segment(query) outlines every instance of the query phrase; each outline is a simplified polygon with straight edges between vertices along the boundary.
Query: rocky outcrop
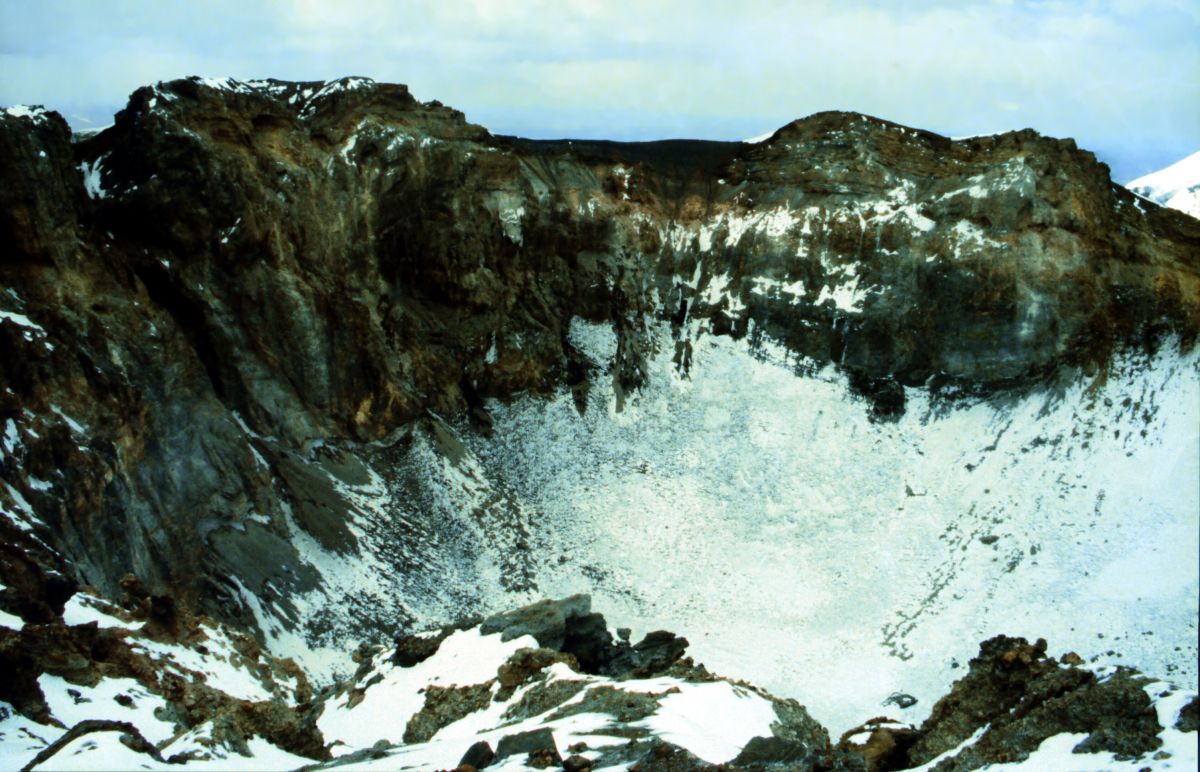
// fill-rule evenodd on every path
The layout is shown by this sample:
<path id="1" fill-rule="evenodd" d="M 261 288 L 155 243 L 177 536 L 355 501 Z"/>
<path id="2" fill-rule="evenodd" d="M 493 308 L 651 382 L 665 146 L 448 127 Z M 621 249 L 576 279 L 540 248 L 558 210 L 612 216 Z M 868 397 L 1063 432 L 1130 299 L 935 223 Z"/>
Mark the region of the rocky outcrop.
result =
<path id="1" fill-rule="evenodd" d="M 1064 654 L 1061 662 L 1046 656 L 1047 642 L 1000 636 L 981 643 L 979 655 L 919 727 L 877 716 L 845 734 L 837 745 L 800 704 L 776 698 L 750 685 L 715 676 L 686 659 L 649 680 L 628 673 L 613 677 L 589 673 L 563 647 L 564 635 L 541 641 L 531 633 L 512 634 L 515 627 L 567 613 L 592 614 L 585 595 L 555 601 L 547 600 L 502 614 L 476 628 L 460 628 L 441 640 L 450 650 L 437 649 L 423 662 L 398 670 L 389 651 L 383 650 L 357 678 L 358 688 L 325 698 L 322 721 L 333 737 L 359 734 L 346 728 L 348 716 L 368 720 L 379 703 L 368 704 L 372 694 L 424 683 L 424 706 L 408 722 L 403 744 L 384 738 L 372 746 L 378 757 L 396 761 L 459 758 L 477 768 L 520 754 L 529 768 L 566 766 L 564 745 L 579 769 L 632 765 L 639 769 L 824 770 L 980 769 L 992 764 L 1028 761 L 1046 769 L 1136 760 L 1165 761 L 1194 744 L 1194 698 L 1129 669 L 1090 669 L 1076 653 Z M 453 670 L 439 671 L 467 654 L 499 667 L 487 667 L 452 686 L 437 685 L 444 678 L 457 678 Z M 452 725 L 460 720 L 483 738 L 468 744 Z M 333 765 L 358 756 L 352 746 L 335 750 Z M 415 735 L 412 728 L 430 723 L 435 729 Z M 558 648 L 515 648 L 552 642 Z M 494 728 L 486 717 L 500 715 Z M 396 695 L 392 704 L 407 704 Z"/>
<path id="2" fill-rule="evenodd" d="M 978 657 L 970 662 L 970 671 L 934 707 L 907 753 L 910 765 L 923 764 L 961 745 L 982 729 L 982 734 L 954 757 L 937 765 L 938 770 L 975 769 L 985 764 L 1023 761 L 1049 737 L 1065 733 L 1087 735 L 1072 748 L 1077 753 L 1112 753 L 1119 761 L 1151 755 L 1163 744 L 1158 736 L 1163 730 L 1152 708 L 1152 696 L 1144 689 L 1153 680 L 1124 669 L 1098 677 L 1096 673 L 1073 665 L 1064 665 L 1046 656 L 1047 642 L 1041 639 L 1031 645 L 1028 641 L 1001 636 L 982 643 Z"/>
<path id="3" fill-rule="evenodd" d="M 312 693 L 305 676 L 294 664 L 269 658 L 250 635 L 223 628 L 206 619 L 179 618 L 168 631 L 136 603 L 130 612 L 83 593 L 71 599 L 60 618 L 50 622 L 25 624 L 18 629 L 0 624 L 0 700 L 42 727 L 25 737 L 40 740 L 43 746 L 29 764 L 42 763 L 87 733 L 119 731 L 135 739 L 124 744 L 159 761 L 174 759 L 171 763 L 252 755 L 250 742 L 267 742 L 298 759 L 322 760 L 329 756 L 308 708 Z M 142 733 L 156 737 L 148 744 Z"/>
<path id="4" fill-rule="evenodd" d="M 448 765 L 456 758 L 477 768 L 520 755 L 528 768 L 601 768 L 632 764 L 641 769 L 699 769 L 732 762 L 732 769 L 794 768 L 799 769 L 863 769 L 861 758 L 833 747 L 826 731 L 795 701 L 779 699 L 754 686 L 716 676 L 682 655 L 686 642 L 678 643 L 679 654 L 655 670 L 598 673 L 587 668 L 570 649 L 573 623 L 596 619 L 596 628 L 608 630 L 604 616 L 591 611 L 588 596 L 574 596 L 559 600 L 545 600 L 492 617 L 475 627 L 462 626 L 428 637 L 439 642 L 425 658 L 410 665 L 398 665 L 393 651 L 383 649 L 354 678 L 318 699 L 319 723 L 335 756 L 330 765 L 357 758 L 368 742 L 373 752 L 398 764 Z M 396 722 L 404 719 L 403 713 L 379 720 L 381 705 L 402 711 L 412 708 L 409 688 L 423 695 L 421 707 L 408 719 L 401 738 Z M 411 644 L 401 639 L 397 650 L 408 651 Z M 677 643 L 684 640 L 669 633 L 659 634 Z M 375 728 L 363 731 L 360 723 L 373 723 Z M 475 733 L 467 743 L 463 727 Z"/>
<path id="5" fill-rule="evenodd" d="M 438 643 L 420 661 L 397 662 L 393 648 L 363 648 L 359 673 L 312 696 L 299 675 L 291 685 L 287 665 L 259 655 L 247 640 L 206 620 L 181 620 L 175 638 L 148 638 L 147 624 L 98 600 L 73 599 L 65 611 L 71 622 L 90 615 L 88 624 L 28 624 L 18 631 L 0 627 L 1 702 L 13 705 L 32 722 L 0 705 L 0 741 L 11 744 L 4 757 L 18 767 L 78 756 L 96 766 L 137 766 L 150 759 L 186 766 L 193 761 L 259 768 L 333 768 L 369 762 L 414 769 L 484 768 L 518 756 L 524 768 L 602 769 L 620 766 L 642 769 L 821 770 L 979 769 L 997 763 L 1028 761 L 1039 768 L 1100 767 L 1106 760 L 1186 763 L 1195 757 L 1195 697 L 1132 671 L 1087 668 L 1075 653 L 1050 660 L 1044 643 L 1000 636 L 985 642 L 965 673 L 919 727 L 878 717 L 847 733 L 837 745 L 801 704 L 710 672 L 685 657 L 652 674 L 588 672 L 565 646 L 570 636 L 559 636 L 558 649 L 542 647 L 532 634 L 504 635 L 515 620 L 546 618 L 548 608 L 593 614 L 586 597 L 541 602 L 495 617 L 509 622 L 501 629 L 466 622 L 428 637 Z M 24 652 L 24 661 L 12 668 L 12 652 Z"/>
<path id="6" fill-rule="evenodd" d="M 503 641 L 526 635 L 532 636 L 541 646 L 571 655 L 585 673 L 600 674 L 615 677 L 649 677 L 665 670 L 681 658 L 688 645 L 687 640 L 666 631 L 652 631 L 635 645 L 624 640 L 614 641 L 603 616 L 592 612 L 590 596 L 580 594 L 558 601 L 544 600 L 522 608 L 489 617 L 480 624 L 480 631 L 485 634 L 500 633 Z M 397 650 L 397 657 L 411 645 L 403 638 Z"/>
<path id="7" fill-rule="evenodd" d="M 846 734 L 837 747 L 863 756 L 871 770 L 899 770 L 925 766 L 942 772 L 977 769 L 992 764 L 1023 762 L 1033 757 L 1046 769 L 1068 764 L 1072 754 L 1092 754 L 1118 762 L 1140 759 L 1168 760 L 1173 754 L 1164 748 L 1164 736 L 1188 745 L 1196 738 L 1180 737 L 1195 729 L 1181 725 L 1188 708 L 1182 703 L 1175 716 L 1154 706 L 1176 696 L 1174 689 L 1130 669 L 1117 668 L 1099 672 L 1083 667 L 1083 659 L 1073 652 L 1065 654 L 1060 661 L 1046 656 L 1047 642 L 999 636 L 982 643 L 978 657 L 971 660 L 969 670 L 935 706 L 920 727 L 906 726 L 879 717 Z M 1054 756 L 1044 749 L 1047 741 L 1057 737 L 1067 738 L 1066 756 Z"/>

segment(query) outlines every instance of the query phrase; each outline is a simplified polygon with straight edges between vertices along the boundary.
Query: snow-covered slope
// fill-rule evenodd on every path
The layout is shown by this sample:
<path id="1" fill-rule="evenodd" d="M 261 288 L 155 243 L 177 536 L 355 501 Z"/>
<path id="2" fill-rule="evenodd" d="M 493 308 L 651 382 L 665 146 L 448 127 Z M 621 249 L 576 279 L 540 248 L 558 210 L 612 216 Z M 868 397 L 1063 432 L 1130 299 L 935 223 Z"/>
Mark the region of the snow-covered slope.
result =
<path id="1" fill-rule="evenodd" d="M 1196 689 L 1196 611 L 1200 582 L 1195 557 L 1200 548 L 1200 373 L 1195 355 L 1182 358 L 1169 346 L 1149 361 L 1130 358 L 1073 385 L 991 403 L 932 404 L 925 393 L 909 391 L 909 410 L 897 424 L 872 422 L 840 377 L 826 371 L 810 376 L 782 350 L 696 333 L 690 380 L 676 374 L 667 331 L 662 328 L 647 390 L 618 414 L 597 390 L 585 415 L 579 417 L 570 394 L 494 406 L 494 440 L 475 445 L 483 470 L 507 484 L 531 515 L 533 552 L 546 556 L 536 582 L 550 596 L 588 590 L 615 622 L 638 629 L 686 629 L 698 660 L 800 700 L 834 733 L 875 714 L 894 691 L 919 698 L 902 716 L 920 720 L 983 638 L 1000 633 L 1044 638 L 1107 663 L 1139 663 L 1143 669 Z M 603 368 L 616 346 L 610 328 L 576 323 L 572 341 Z"/>
<path id="2" fill-rule="evenodd" d="M 1197 152 L 1163 169 L 1144 176 L 1127 183 L 1126 187 L 1136 193 L 1164 206 L 1179 210 L 1194 217 L 1200 218 L 1200 152 Z"/>
<path id="3" fill-rule="evenodd" d="M 920 721 L 982 640 L 999 633 L 1045 639 L 1103 664 L 1128 664 L 1196 690 L 1198 570 L 1194 557 L 1200 549 L 1200 370 L 1195 352 L 1184 357 L 1170 341 L 1155 355 L 1119 355 L 1108 369 L 1029 393 L 939 404 L 922 389 L 909 389 L 905 416 L 895 423 L 874 421 L 842 376 L 828 369 L 815 372 L 781 348 L 708 334 L 695 322 L 683 332 L 694 346 L 689 378 L 678 373 L 670 327 L 652 327 L 648 385 L 617 413 L 611 385 L 599 376 L 582 417 L 571 392 L 488 405 L 495 424 L 490 439 L 434 418 L 408 438 L 404 454 L 378 456 L 360 485 L 336 484 L 352 504 L 346 521 L 373 562 L 371 571 L 307 538 L 301 554 L 321 578 L 320 589 L 261 604 L 244 592 L 274 655 L 296 657 L 319 682 L 354 668 L 347 657 L 361 639 L 354 616 L 389 609 L 408 631 L 545 597 L 591 592 L 616 626 L 686 631 L 698 661 L 804 703 L 831 731 L 840 732 L 877 713 L 896 691 L 918 698 L 901 717 Z M 602 373 L 612 366 L 617 344 L 611 327 L 575 321 L 571 341 Z M 319 641 L 300 631 L 322 629 Z"/>

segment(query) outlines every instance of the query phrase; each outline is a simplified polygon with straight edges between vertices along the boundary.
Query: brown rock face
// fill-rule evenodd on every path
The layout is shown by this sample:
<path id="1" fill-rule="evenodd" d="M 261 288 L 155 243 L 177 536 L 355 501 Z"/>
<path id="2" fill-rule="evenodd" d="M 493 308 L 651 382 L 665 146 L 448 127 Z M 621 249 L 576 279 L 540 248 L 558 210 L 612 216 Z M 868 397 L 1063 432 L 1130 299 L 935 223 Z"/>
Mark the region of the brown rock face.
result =
<path id="1" fill-rule="evenodd" d="M 469 415 L 486 431 L 485 399 L 572 386 L 581 405 L 600 370 L 572 348 L 565 334 L 573 318 L 611 322 L 619 337 L 611 374 L 618 393 L 639 387 L 650 324 L 670 324 L 680 370 L 686 374 L 694 331 L 779 341 L 816 368 L 835 363 L 881 419 L 903 410 L 903 386 L 923 385 L 949 397 L 1021 388 L 1072 368 L 1096 366 L 1121 346 L 1158 346 L 1171 335 L 1190 348 L 1200 325 L 1200 221 L 1142 203 L 1114 184 L 1091 154 L 1027 131 L 959 142 L 856 114 L 823 113 L 788 125 L 763 144 L 545 142 L 496 137 L 436 102 L 420 104 L 403 87 L 353 79 L 324 83 L 261 82 L 215 86 L 190 78 L 136 91 L 112 128 L 74 144 L 60 116 L 0 118 L 0 406 L 0 502 L 14 517 L 1 523 L 42 571 L 68 571 L 116 598 L 120 577 L 135 572 L 151 592 L 230 620 L 252 621 L 251 597 L 260 598 L 280 620 L 297 617 L 290 595 L 319 590 L 320 579 L 298 553 L 297 533 L 346 558 L 372 553 L 376 573 L 407 577 L 414 595 L 435 581 L 463 609 L 471 606 L 470 527 L 372 512 L 395 532 L 385 549 L 346 524 L 354 486 L 374 485 L 374 460 L 399 470 L 385 484 L 407 513 L 433 511 L 428 495 L 396 459 L 423 442 L 454 461 L 454 439 L 439 432 L 439 417 Z M 528 588 L 533 580 L 520 521 L 495 531 L 505 587 Z M 374 596 L 353 601 L 365 629 L 405 622 L 406 598 Z M 14 556 L 0 573 L 10 587 L 21 570 Z"/>
<path id="2" fill-rule="evenodd" d="M 922 765 L 958 745 L 986 726 L 980 737 L 961 752 L 937 765 L 941 771 L 975 769 L 988 764 L 1022 761 L 1047 738 L 1063 733 L 1079 733 L 1088 735 L 1073 749 L 1080 753 L 1108 752 L 1125 759 L 1147 755 L 1162 745 L 1158 735 L 1162 730 L 1144 686 L 1151 681 L 1133 671 L 1121 671 L 1100 679 L 1090 670 L 1063 666 L 1045 656 L 1046 642 L 1042 639 L 1031 645 L 1024 639 L 999 636 L 981 644 L 979 656 L 970 662 L 970 671 L 935 706 L 930 716 L 919 729 L 917 741 L 909 748 L 907 762 L 882 768 L 899 769 Z"/>

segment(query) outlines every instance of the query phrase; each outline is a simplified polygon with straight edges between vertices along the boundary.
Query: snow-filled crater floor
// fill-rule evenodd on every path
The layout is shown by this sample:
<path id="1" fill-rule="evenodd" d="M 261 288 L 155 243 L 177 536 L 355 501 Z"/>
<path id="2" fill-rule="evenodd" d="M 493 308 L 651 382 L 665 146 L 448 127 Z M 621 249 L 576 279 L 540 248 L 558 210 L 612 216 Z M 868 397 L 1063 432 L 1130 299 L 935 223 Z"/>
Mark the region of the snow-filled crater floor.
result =
<path id="1" fill-rule="evenodd" d="M 835 735 L 883 711 L 917 723 L 962 672 L 981 640 L 1000 633 L 1049 640 L 1052 655 L 1074 651 L 1098 666 L 1125 663 L 1194 691 L 1197 687 L 1197 606 L 1200 595 L 1200 364 L 1168 344 L 1157 355 L 1120 357 L 1105 371 L 1060 387 L 1007 397 L 937 404 L 921 389 L 908 390 L 906 413 L 896 422 L 878 422 L 831 368 L 814 374 L 779 348 L 709 335 L 697 336 L 689 378 L 676 372 L 669 329 L 659 328 L 647 386 L 619 411 L 603 371 L 617 349 L 611 327 L 575 322 L 571 341 L 598 365 L 586 412 L 580 416 L 570 393 L 489 405 L 495 422 L 491 439 L 470 438 L 473 471 L 505 486 L 528 515 L 538 567 L 537 594 L 548 598 L 589 591 L 614 625 L 676 631 L 690 638 L 690 654 L 716 672 L 733 675 L 800 702 Z M 884 704 L 897 691 L 918 698 L 909 709 Z"/>

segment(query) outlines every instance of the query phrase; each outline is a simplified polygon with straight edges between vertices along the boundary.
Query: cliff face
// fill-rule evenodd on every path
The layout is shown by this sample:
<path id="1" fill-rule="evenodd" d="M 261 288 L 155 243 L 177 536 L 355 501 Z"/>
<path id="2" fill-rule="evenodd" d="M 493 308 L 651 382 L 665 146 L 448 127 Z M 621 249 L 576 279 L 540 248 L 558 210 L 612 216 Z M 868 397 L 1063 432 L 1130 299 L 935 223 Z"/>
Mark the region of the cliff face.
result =
<path id="1" fill-rule="evenodd" d="M 252 621 L 256 603 L 272 606 L 278 619 L 296 618 L 294 594 L 330 592 L 313 550 L 351 562 L 369 553 L 369 570 L 397 578 L 400 595 L 443 583 L 438 608 L 469 606 L 473 582 L 497 580 L 516 593 L 534 586 L 521 513 L 480 511 L 447 520 L 411 469 L 413 447 L 432 445 L 438 464 L 463 452 L 441 420 L 469 416 L 478 432 L 488 432 L 487 401 L 570 386 L 582 411 L 592 384 L 611 379 L 619 408 L 647 378 L 646 359 L 661 342 L 647 334 L 648 324 L 669 324 L 678 371 L 686 376 L 698 333 L 775 342 L 793 352 L 798 372 L 837 367 L 880 421 L 903 413 L 906 387 L 922 387 L 943 398 L 1016 392 L 1065 374 L 1104 367 L 1116 350 L 1156 347 L 1173 335 L 1189 350 L 1200 327 L 1200 221 L 1140 202 L 1113 182 L 1090 153 L 1030 131 L 958 141 L 855 114 L 823 113 L 787 125 L 762 144 L 673 141 L 649 143 L 543 142 L 493 136 L 439 103 L 419 104 L 404 87 L 353 79 L 324 83 L 202 81 L 192 78 L 138 90 L 111 128 L 77 142 L 54 112 L 0 115 L 0 285 L 0 420 L 5 594 L 31 618 L 61 609 L 61 586 L 77 579 L 117 598 L 121 577 L 133 572 L 153 591 L 227 620 Z M 611 364 L 588 360 L 566 334 L 575 318 L 612 325 L 618 342 Z M 344 601 L 366 626 L 404 624 L 407 599 Z M 479 579 L 463 551 L 494 550 L 501 576 Z M 402 509 L 372 512 L 357 496 L 374 485 Z M 388 537 L 349 525 L 353 511 L 378 521 Z"/>

